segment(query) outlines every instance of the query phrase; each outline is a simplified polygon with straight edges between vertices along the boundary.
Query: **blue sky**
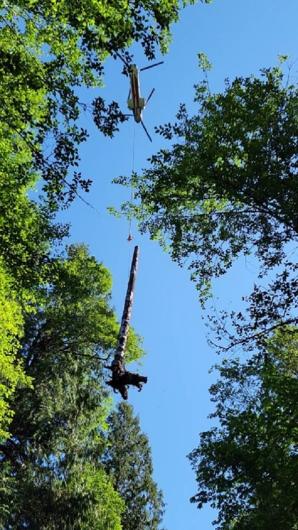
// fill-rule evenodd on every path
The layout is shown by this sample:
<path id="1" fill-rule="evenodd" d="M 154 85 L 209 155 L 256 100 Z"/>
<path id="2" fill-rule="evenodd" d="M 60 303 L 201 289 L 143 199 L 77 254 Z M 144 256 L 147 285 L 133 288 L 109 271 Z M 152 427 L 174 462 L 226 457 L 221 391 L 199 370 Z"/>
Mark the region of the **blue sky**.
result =
<path id="1" fill-rule="evenodd" d="M 212 409 L 207 390 L 216 375 L 209 373 L 210 367 L 219 360 L 207 345 L 205 328 L 196 290 L 186 270 L 181 269 L 154 243 L 145 236 L 141 237 L 133 226 L 134 239 L 132 243 L 127 243 L 128 223 L 110 216 L 106 210 L 106 206 L 116 206 L 129 197 L 129 191 L 111 183 L 112 179 L 120 175 L 129 175 L 132 169 L 132 146 L 135 133 L 135 169 L 139 170 L 147 165 L 147 158 L 162 146 L 162 140 L 154 134 L 154 126 L 173 119 L 180 102 L 185 102 L 190 110 L 196 110 L 193 101 L 193 85 L 203 77 L 198 68 L 197 52 L 204 51 L 214 65 L 209 77 L 211 90 L 222 90 L 225 79 L 258 72 L 260 68 L 276 64 L 278 54 L 288 54 L 293 64 L 298 58 L 297 41 L 298 0 L 214 0 L 213 4 L 191 6 L 185 9 L 178 24 L 173 29 L 173 42 L 162 66 L 143 73 L 141 78 L 142 92 L 146 96 L 154 86 L 156 91 L 144 113 L 144 121 L 153 138 L 151 145 L 142 129 L 131 120 L 122 126 L 117 136 L 112 140 L 103 138 L 92 124 L 90 115 L 86 113 L 81 121 L 90 130 L 90 138 L 81 151 L 81 169 L 84 174 L 93 177 L 94 182 L 91 192 L 85 197 L 98 209 L 97 213 L 78 200 L 62 217 L 72 224 L 71 241 L 87 243 L 92 254 L 109 268 L 113 276 L 113 303 L 120 319 L 126 289 L 131 256 L 134 244 L 139 244 L 141 252 L 132 325 L 144 339 L 144 347 L 147 353 L 139 370 L 148 376 L 149 382 L 141 393 L 131 390 L 130 401 L 139 415 L 142 427 L 149 437 L 152 449 L 156 481 L 163 490 L 167 505 L 164 525 L 167 530 L 210 530 L 215 513 L 208 507 L 200 511 L 189 503 L 189 497 L 195 493 L 195 481 L 186 456 L 197 444 L 199 433 L 210 425 L 207 415 Z M 253 259 L 247 260 L 242 258 L 226 277 L 215 283 L 214 297 L 215 303 L 229 308 L 249 290 L 255 277 L 257 266 Z M 122 63 L 110 60 L 107 64 L 104 89 L 91 92 L 110 99 L 116 99 L 124 110 L 128 91 L 127 79 L 121 75 Z M 138 47 L 135 51 L 136 62 L 141 66 L 146 65 L 146 60 Z M 297 80 L 298 61 L 291 71 L 292 80 Z M 81 91 L 82 100 L 87 100 L 91 95 Z"/>

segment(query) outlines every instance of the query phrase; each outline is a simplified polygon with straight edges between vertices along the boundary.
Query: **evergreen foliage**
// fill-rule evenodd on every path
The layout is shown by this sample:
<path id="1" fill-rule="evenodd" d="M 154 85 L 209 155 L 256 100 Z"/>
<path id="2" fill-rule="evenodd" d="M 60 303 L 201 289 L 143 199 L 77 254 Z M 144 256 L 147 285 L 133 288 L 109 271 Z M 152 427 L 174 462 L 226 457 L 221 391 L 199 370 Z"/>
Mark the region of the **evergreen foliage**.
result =
<path id="1" fill-rule="evenodd" d="M 111 479 L 115 488 L 125 503 L 125 508 L 121 518 L 122 528 L 126 530 L 157 530 L 160 526 L 164 510 L 164 504 L 161 492 L 152 478 L 152 468 L 151 453 L 147 436 L 141 432 L 138 418 L 134 416 L 132 408 L 129 404 L 122 402 L 111 414 L 108 419 L 109 428 L 106 440 L 107 444 L 103 457 L 104 467 Z"/>

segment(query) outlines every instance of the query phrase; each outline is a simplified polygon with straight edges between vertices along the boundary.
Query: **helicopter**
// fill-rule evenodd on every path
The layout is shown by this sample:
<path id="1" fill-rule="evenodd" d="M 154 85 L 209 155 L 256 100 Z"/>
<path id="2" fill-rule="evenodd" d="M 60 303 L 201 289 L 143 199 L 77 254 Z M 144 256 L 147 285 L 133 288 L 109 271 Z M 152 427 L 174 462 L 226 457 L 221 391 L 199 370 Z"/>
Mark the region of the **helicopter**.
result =
<path id="1" fill-rule="evenodd" d="M 160 65 L 164 63 L 163 61 L 138 69 L 135 63 L 128 66 L 128 71 L 130 82 L 130 88 L 127 100 L 128 109 L 132 111 L 135 122 L 141 124 L 148 138 L 152 143 L 152 138 L 148 132 L 142 118 L 142 113 L 147 104 L 151 98 L 155 90 L 154 87 L 151 91 L 147 99 L 141 97 L 140 86 L 140 78 L 139 73 L 142 71 L 147 70 Z"/>

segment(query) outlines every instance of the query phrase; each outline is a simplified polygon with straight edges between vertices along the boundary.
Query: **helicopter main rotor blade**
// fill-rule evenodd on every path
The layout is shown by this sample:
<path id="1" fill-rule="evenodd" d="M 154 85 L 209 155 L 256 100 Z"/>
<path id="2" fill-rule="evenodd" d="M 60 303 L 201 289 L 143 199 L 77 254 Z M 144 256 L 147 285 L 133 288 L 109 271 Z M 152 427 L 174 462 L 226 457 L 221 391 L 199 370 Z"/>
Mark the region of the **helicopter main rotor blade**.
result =
<path id="1" fill-rule="evenodd" d="M 155 88 L 153 88 L 150 93 L 146 101 L 146 106 L 147 104 L 151 98 L 154 92 L 155 92 Z"/>
<path id="2" fill-rule="evenodd" d="M 141 120 L 141 124 L 146 134 L 150 141 L 151 143 L 152 141 L 152 139 L 149 133 L 148 132 L 148 131 L 145 125 L 144 124 L 143 120 Z"/>
<path id="3" fill-rule="evenodd" d="M 124 64 L 128 69 L 130 65 L 129 62 L 128 63 L 126 59 L 124 59 L 124 58 L 120 53 L 116 51 L 115 54 Z"/>
<path id="4" fill-rule="evenodd" d="M 146 67 L 141 68 L 140 71 L 142 71 L 150 69 L 160 65 L 164 63 L 164 61 L 161 61 L 152 65 L 150 65 Z"/>

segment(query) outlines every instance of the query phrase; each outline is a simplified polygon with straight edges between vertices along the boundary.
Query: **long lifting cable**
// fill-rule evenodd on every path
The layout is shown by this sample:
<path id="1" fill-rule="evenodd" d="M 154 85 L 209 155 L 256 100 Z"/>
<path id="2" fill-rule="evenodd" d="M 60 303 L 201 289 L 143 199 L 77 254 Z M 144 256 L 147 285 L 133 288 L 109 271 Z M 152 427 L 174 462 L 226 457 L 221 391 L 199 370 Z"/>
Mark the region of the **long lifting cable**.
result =
<path id="1" fill-rule="evenodd" d="M 135 136 L 136 138 L 135 131 L 135 122 L 133 122 L 133 131 L 132 152 L 132 164 L 131 177 L 133 178 L 135 167 Z M 128 235 L 127 239 L 129 242 L 132 241 L 133 237 L 132 232 L 132 217 L 130 214 L 129 218 L 128 229 Z M 130 186 L 130 202 L 132 205 L 134 198 L 134 193 L 132 181 L 131 179 Z"/>

